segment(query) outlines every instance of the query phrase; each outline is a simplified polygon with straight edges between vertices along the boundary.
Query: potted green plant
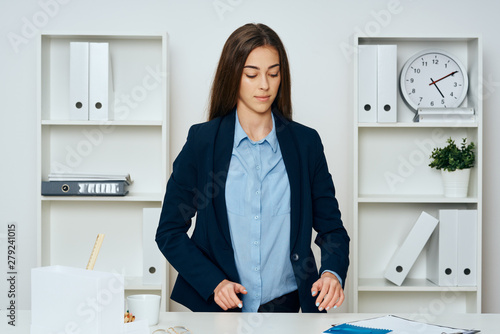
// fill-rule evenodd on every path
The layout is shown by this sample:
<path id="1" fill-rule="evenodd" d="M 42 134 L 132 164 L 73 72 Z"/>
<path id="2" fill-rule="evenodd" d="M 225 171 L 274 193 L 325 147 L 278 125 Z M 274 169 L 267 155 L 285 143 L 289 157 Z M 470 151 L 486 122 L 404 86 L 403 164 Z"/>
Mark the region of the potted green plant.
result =
<path id="1" fill-rule="evenodd" d="M 448 145 L 442 148 L 434 148 L 430 157 L 432 160 L 429 166 L 436 169 L 441 170 L 443 180 L 444 194 L 447 197 L 465 197 L 467 196 L 470 173 L 470 169 L 474 167 L 475 159 L 475 152 L 474 154 L 475 145 L 472 141 L 467 145 L 467 139 L 463 138 L 460 147 L 457 147 L 454 140 L 450 136 L 447 140 Z"/>

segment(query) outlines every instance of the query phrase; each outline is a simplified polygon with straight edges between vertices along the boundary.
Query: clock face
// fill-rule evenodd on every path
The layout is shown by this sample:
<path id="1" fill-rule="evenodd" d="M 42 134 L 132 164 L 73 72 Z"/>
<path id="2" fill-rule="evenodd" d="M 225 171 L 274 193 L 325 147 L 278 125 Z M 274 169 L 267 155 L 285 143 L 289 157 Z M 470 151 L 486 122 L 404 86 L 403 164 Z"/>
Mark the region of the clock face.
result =
<path id="1" fill-rule="evenodd" d="M 401 93 L 406 103 L 415 111 L 419 108 L 454 108 L 460 106 L 466 96 L 468 87 L 468 77 L 465 67 L 453 56 L 447 52 L 441 51 L 428 50 L 420 52 L 408 60 L 401 71 L 400 82 Z"/>

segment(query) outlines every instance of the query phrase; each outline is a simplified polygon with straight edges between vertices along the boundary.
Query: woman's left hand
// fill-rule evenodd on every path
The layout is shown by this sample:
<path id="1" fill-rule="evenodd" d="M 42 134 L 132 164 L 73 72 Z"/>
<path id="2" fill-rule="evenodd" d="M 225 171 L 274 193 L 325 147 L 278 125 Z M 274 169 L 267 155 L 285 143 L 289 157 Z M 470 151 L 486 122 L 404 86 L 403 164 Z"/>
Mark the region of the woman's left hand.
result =
<path id="1" fill-rule="evenodd" d="M 341 285 L 337 277 L 333 274 L 329 272 L 325 272 L 313 285 L 311 290 L 312 296 L 316 296 L 320 292 L 316 300 L 316 305 L 320 311 L 338 307 L 343 303 L 344 299 L 344 293 Z"/>

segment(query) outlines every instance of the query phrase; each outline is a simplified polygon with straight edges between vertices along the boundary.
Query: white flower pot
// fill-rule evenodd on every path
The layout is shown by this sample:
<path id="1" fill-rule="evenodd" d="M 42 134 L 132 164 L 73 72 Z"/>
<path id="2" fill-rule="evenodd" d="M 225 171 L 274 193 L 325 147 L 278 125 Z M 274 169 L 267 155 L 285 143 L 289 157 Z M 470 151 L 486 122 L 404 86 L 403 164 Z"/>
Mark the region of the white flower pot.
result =
<path id="1" fill-rule="evenodd" d="M 463 197 L 467 197 L 469 180 L 470 176 L 470 168 L 467 169 L 457 170 L 451 172 L 446 170 L 441 170 L 442 178 L 443 179 L 444 195 L 446 197 L 453 197 L 457 198 Z"/>

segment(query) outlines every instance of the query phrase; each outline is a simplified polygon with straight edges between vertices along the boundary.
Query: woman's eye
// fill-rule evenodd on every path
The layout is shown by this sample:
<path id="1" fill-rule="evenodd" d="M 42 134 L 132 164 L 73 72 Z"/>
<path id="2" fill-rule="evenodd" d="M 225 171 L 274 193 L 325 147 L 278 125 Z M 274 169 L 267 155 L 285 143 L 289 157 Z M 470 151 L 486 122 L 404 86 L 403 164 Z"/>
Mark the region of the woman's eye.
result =
<path id="1" fill-rule="evenodd" d="M 279 76 L 279 72 L 275 74 L 270 74 L 271 77 L 278 77 Z"/>
<path id="2" fill-rule="evenodd" d="M 249 78 L 254 78 L 258 75 L 253 75 L 247 74 L 245 75 Z"/>

